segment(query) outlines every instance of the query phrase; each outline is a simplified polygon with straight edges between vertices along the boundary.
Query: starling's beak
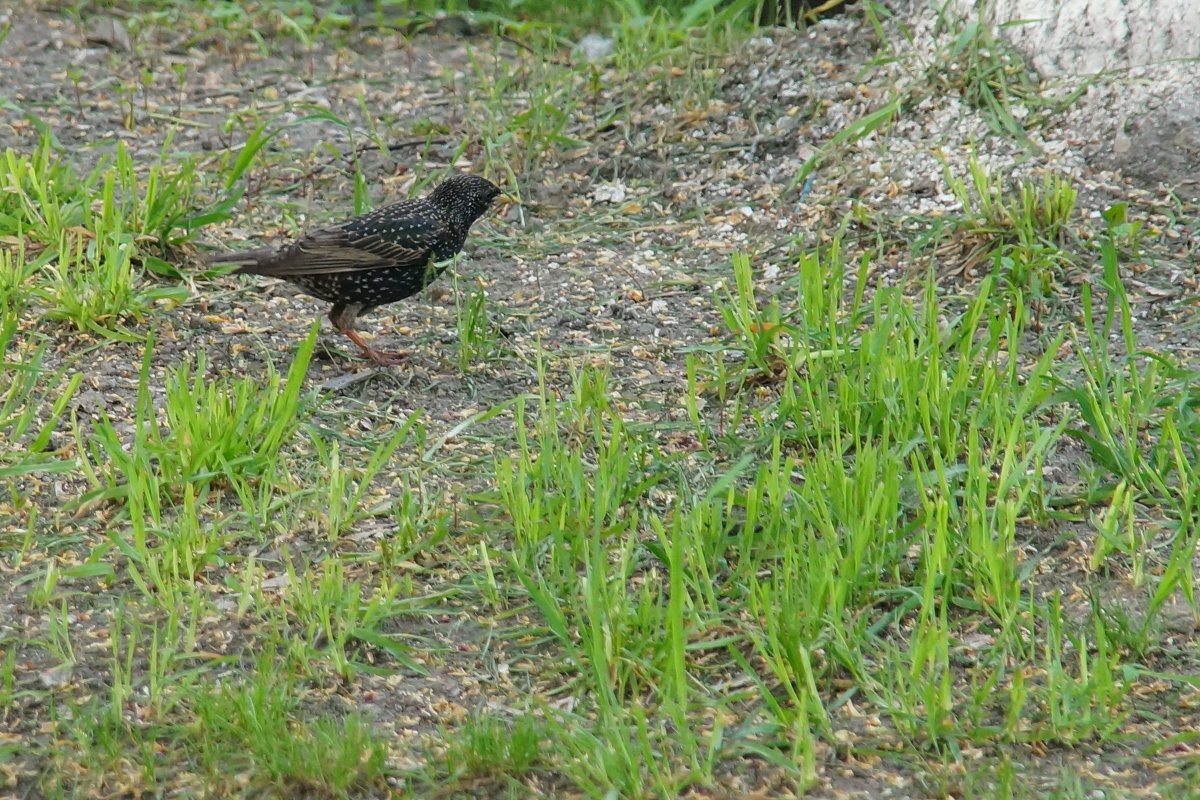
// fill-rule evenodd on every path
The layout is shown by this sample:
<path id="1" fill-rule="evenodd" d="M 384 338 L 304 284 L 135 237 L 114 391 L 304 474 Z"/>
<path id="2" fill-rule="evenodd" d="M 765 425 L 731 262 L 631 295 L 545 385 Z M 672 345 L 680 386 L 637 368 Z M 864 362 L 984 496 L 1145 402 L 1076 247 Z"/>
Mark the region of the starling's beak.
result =
<path id="1" fill-rule="evenodd" d="M 496 197 L 496 202 L 502 205 L 521 205 L 520 198 L 515 195 L 506 193 L 502 193 Z"/>

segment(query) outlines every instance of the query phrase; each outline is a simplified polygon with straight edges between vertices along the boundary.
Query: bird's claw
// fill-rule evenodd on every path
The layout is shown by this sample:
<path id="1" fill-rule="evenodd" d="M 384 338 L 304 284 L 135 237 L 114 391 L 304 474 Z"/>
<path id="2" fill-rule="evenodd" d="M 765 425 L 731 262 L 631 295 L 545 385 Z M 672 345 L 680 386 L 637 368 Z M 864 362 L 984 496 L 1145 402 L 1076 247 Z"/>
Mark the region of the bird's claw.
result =
<path id="1" fill-rule="evenodd" d="M 355 331 L 351 328 L 338 325 L 338 329 L 357 346 L 358 346 L 366 357 L 377 366 L 389 366 L 401 363 L 412 353 L 408 350 L 393 352 L 380 351 L 372 347 Z"/>
<path id="2" fill-rule="evenodd" d="M 364 353 L 368 359 L 378 366 L 391 366 L 405 362 L 412 351 L 407 351 L 388 352 L 376 350 L 373 348 L 364 348 Z"/>

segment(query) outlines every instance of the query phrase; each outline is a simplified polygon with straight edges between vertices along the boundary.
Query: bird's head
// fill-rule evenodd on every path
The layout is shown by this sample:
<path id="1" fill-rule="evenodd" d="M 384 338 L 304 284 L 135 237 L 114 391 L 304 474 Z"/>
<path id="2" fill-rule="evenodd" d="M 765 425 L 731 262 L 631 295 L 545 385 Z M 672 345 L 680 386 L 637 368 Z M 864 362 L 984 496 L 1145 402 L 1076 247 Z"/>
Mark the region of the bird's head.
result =
<path id="1" fill-rule="evenodd" d="M 495 198 L 503 193 L 495 184 L 479 176 L 461 174 L 450 177 L 435 188 L 428 196 L 428 201 L 453 213 L 465 221 L 468 226 L 485 213 Z"/>

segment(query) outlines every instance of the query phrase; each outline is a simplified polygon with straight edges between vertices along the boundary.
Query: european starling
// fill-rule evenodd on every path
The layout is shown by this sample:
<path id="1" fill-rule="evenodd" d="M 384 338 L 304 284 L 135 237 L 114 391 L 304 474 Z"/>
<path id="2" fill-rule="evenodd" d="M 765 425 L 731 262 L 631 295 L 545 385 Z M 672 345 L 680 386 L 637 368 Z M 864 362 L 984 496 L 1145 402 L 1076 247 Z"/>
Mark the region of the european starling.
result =
<path id="1" fill-rule="evenodd" d="M 376 307 L 400 300 L 420 292 L 442 273 L 446 262 L 461 250 L 471 226 L 501 193 L 499 188 L 484 178 L 458 174 L 444 181 L 423 199 L 398 202 L 331 227 L 312 232 L 287 245 L 212 256 L 207 261 L 214 264 L 239 264 L 235 274 L 253 274 L 279 278 L 299 286 L 305 293 L 333 304 L 328 316 L 336 329 L 352 340 L 377 365 L 395 363 L 406 354 L 381 352 L 368 345 L 353 329 L 354 319 Z"/>

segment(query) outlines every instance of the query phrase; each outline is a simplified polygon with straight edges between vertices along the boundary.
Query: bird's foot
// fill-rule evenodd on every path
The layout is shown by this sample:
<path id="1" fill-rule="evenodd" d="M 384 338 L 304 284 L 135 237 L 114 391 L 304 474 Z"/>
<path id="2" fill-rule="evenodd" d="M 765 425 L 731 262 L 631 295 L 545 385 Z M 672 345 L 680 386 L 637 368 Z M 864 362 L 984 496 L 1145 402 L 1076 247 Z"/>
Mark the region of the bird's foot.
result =
<path id="1" fill-rule="evenodd" d="M 411 351 L 386 352 L 378 350 L 372 347 L 353 330 L 345 327 L 339 327 L 342 333 L 357 345 L 368 359 L 378 366 L 388 366 L 401 363 L 410 355 Z"/>
<path id="2" fill-rule="evenodd" d="M 389 366 L 402 363 L 412 354 L 409 350 L 390 352 L 381 351 L 370 347 L 363 347 L 364 355 L 371 361 L 378 366 Z"/>

